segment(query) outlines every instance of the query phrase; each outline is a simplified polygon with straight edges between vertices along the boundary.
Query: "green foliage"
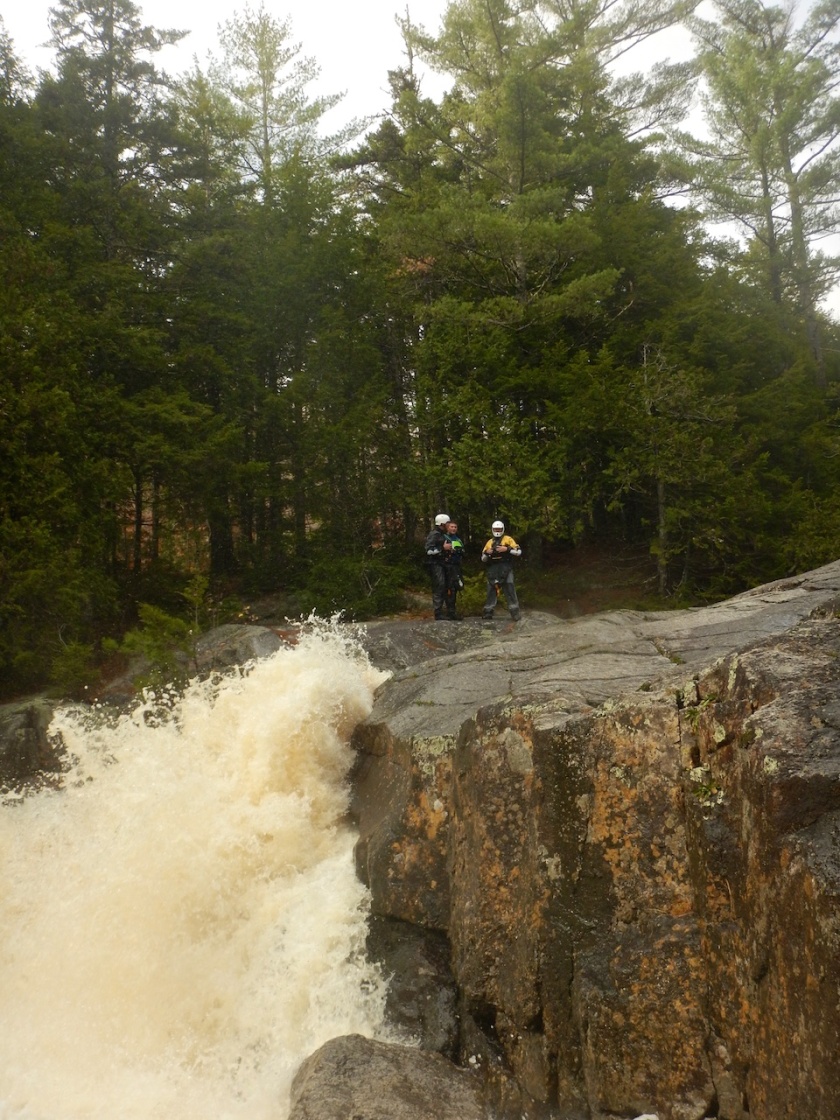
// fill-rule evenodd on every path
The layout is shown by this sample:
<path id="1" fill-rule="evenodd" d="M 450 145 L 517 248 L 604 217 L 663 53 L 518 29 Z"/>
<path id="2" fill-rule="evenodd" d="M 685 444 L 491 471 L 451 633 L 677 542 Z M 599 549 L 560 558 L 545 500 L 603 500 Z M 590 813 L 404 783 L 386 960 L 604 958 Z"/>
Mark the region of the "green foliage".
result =
<path id="1" fill-rule="evenodd" d="M 94 647 L 89 644 L 73 641 L 62 644 L 52 663 L 50 677 L 51 683 L 59 690 L 62 697 L 70 697 L 77 700 L 84 700 L 98 682 L 99 676 Z"/>
<path id="2" fill-rule="evenodd" d="M 189 623 L 149 604 L 141 603 L 138 610 L 141 626 L 128 631 L 118 647 L 119 652 L 129 655 L 139 655 L 148 663 L 148 668 L 135 682 L 142 687 L 147 687 L 184 683 L 195 665 L 195 643 L 197 635 Z"/>
<path id="3" fill-rule="evenodd" d="M 206 615 L 207 602 L 209 587 L 209 580 L 207 576 L 201 573 L 195 573 L 182 593 L 183 597 L 191 608 L 193 629 L 197 632 L 202 625 Z"/>
<path id="4" fill-rule="evenodd" d="M 99 572 L 87 570 L 83 555 L 66 540 L 59 526 L 47 524 L 36 516 L 0 521 L 0 673 L 3 694 L 9 695 L 46 684 L 50 677 L 50 668 L 64 644 L 94 644 L 102 630 L 114 624 L 116 612 L 116 587 Z"/>
<path id="5" fill-rule="evenodd" d="M 342 614 L 347 620 L 362 620 L 397 612 L 405 606 L 404 590 L 410 581 L 409 566 L 404 562 L 395 562 L 387 557 L 382 549 L 370 550 L 359 556 L 334 555 L 314 561 L 305 573 L 305 583 L 298 593 L 302 613 L 306 614 L 313 610 L 322 615 Z"/>
<path id="6" fill-rule="evenodd" d="M 466 617 L 481 615 L 486 598 L 487 590 L 487 584 L 485 572 L 483 570 L 475 574 L 464 574 L 464 588 L 459 594 L 457 600 L 458 612 Z"/>
<path id="7" fill-rule="evenodd" d="M 796 518 L 793 531 L 786 540 L 785 557 L 788 571 L 801 572 L 835 561 L 840 556 L 840 497 L 835 493 L 819 498 L 809 491 L 797 495 L 798 514 Z"/>
<path id="8" fill-rule="evenodd" d="M 215 66 L 214 78 L 221 84 L 237 107 L 246 126 L 243 161 L 246 171 L 256 175 L 264 200 L 272 201 L 277 167 L 302 155 L 313 156 L 322 143 L 317 126 L 323 114 L 340 102 L 340 94 L 311 99 L 306 88 L 320 75 L 315 59 L 300 56 L 300 45 L 291 40 L 291 21 L 275 19 L 262 5 L 255 10 L 246 5 L 238 15 L 220 27 L 220 42 L 224 56 L 223 63 Z"/>

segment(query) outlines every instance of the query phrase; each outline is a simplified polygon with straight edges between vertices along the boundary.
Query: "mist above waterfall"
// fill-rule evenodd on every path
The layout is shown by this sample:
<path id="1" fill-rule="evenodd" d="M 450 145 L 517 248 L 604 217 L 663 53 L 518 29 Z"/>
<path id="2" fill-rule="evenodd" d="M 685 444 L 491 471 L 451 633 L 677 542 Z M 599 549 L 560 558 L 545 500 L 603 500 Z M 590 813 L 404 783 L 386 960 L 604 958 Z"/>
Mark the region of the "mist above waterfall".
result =
<path id="1" fill-rule="evenodd" d="M 334 626 L 311 626 L 297 645 L 221 680 L 193 684 L 181 700 L 152 695 L 120 719 L 77 709 L 62 710 L 55 719 L 73 764 L 61 787 L 0 804 L 0 1117 L 33 1120 L 139 1120 L 276 1119 L 286 1114 L 289 1082 L 299 1062 L 330 1037 L 354 1031 L 373 1036 L 382 1031 L 383 984 L 363 958 L 368 895 L 353 873 L 353 833 L 345 824 L 350 731 L 369 712 L 375 687 L 383 678 Z"/>

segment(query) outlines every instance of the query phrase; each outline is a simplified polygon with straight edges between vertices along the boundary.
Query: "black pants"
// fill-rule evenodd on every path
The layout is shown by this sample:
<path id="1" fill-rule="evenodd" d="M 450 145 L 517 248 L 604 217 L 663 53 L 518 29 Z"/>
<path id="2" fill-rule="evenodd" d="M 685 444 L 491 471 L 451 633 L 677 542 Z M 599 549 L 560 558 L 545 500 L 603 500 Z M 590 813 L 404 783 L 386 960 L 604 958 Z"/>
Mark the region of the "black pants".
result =
<path id="1" fill-rule="evenodd" d="M 446 571 L 442 564 L 430 564 L 429 569 L 432 587 L 432 599 L 435 619 L 439 619 L 444 617 L 444 610 L 447 592 L 447 586 Z"/>
<path id="2" fill-rule="evenodd" d="M 446 578 L 446 588 L 445 599 L 446 611 L 449 618 L 455 618 L 457 613 L 456 608 L 457 596 L 461 588 L 462 580 L 459 568 L 451 566 L 445 568 Z"/>

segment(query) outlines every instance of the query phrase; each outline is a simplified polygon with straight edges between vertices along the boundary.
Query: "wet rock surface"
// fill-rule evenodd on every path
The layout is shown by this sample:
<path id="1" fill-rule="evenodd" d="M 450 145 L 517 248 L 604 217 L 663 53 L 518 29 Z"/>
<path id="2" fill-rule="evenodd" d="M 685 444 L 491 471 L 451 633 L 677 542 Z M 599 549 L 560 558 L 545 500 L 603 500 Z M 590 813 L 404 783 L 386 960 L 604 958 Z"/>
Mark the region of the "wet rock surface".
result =
<path id="1" fill-rule="evenodd" d="M 242 624 L 226 624 L 217 627 L 200 636 L 196 643 L 195 660 L 197 672 L 203 676 L 210 672 L 221 671 L 244 664 L 252 660 L 268 656 L 289 644 L 289 638 L 294 632 L 288 629 L 282 632 L 265 626 Z"/>
<path id="2" fill-rule="evenodd" d="M 414 636 L 439 646 L 427 661 L 411 660 L 402 631 L 385 622 L 373 633 L 371 655 L 397 672 L 378 694 L 374 712 L 357 731 L 354 809 L 360 828 L 356 865 L 372 889 L 374 913 L 447 933 L 461 1010 L 460 1061 L 477 1060 L 502 1115 L 591 1120 L 656 1112 L 660 1120 L 835 1119 L 840 1113 L 840 952 L 840 625 L 835 616 L 840 570 L 837 564 L 699 610 L 648 614 L 621 612 L 566 621 L 543 616 L 487 633 L 479 626 L 462 630 L 449 649 L 433 636 Z"/>
<path id="3" fill-rule="evenodd" d="M 457 1054 L 459 1039 L 459 1025 L 457 989 L 451 968 L 451 945 L 443 933 L 393 919 L 372 917 L 367 942 L 367 954 L 370 960 L 378 962 L 388 982 L 386 1013 L 390 1025 L 412 1044 L 454 1058 Z"/>
<path id="4" fill-rule="evenodd" d="M 32 779 L 33 775 L 55 773 L 61 769 L 61 746 L 49 735 L 49 727 L 55 706 L 45 698 L 33 698 L 15 703 L 0 705 L 0 788 L 14 788 Z"/>
<path id="5" fill-rule="evenodd" d="M 289 1120 L 442 1120 L 449 1117 L 459 1120 L 485 1120 L 486 1115 L 478 1079 L 469 1072 L 459 1069 L 439 1055 L 411 1047 L 382 1043 L 355 1035 L 332 1039 L 302 1064 L 293 1082 Z"/>

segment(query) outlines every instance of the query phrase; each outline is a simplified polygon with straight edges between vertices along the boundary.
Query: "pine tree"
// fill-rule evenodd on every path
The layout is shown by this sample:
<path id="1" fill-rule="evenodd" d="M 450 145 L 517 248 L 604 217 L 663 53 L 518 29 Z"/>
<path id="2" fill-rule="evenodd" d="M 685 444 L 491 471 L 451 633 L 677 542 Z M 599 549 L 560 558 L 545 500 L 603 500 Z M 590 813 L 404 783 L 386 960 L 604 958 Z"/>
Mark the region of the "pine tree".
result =
<path id="1" fill-rule="evenodd" d="M 695 156 L 694 171 L 697 192 L 708 202 L 712 218 L 735 219 L 747 236 L 752 258 L 760 262 L 768 289 L 779 307 L 792 306 L 803 326 L 819 385 L 825 386 L 825 367 L 817 304 L 837 275 L 837 262 L 815 248 L 826 235 L 838 229 L 836 186 L 840 172 L 840 100 L 835 92 L 840 66 L 840 2 L 829 0 L 812 6 L 798 27 L 793 6 L 771 7 L 758 0 L 721 0 L 716 5 L 719 18 L 713 22 L 695 18 L 690 24 L 700 47 L 700 61 L 706 82 L 705 113 L 711 139 L 702 143 L 682 135 L 682 144 Z"/>
<path id="2" fill-rule="evenodd" d="M 407 336 L 405 360 L 414 373 L 411 409 L 418 425 L 418 507 L 428 509 L 436 491 L 458 496 L 484 519 L 496 509 L 516 510 L 519 525 L 553 533 L 567 531 L 575 519 L 569 507 L 569 439 L 563 419 L 563 381 L 558 372 L 580 348 L 597 351 L 615 319 L 641 304 L 625 242 L 610 240 L 623 224 L 680 235 L 653 194 L 658 162 L 624 131 L 639 124 L 645 98 L 634 101 L 626 82 L 617 103 L 607 65 L 618 52 L 674 18 L 680 9 L 640 5 L 548 4 L 517 6 L 505 0 L 465 0 L 448 6 L 439 35 L 430 35 L 404 20 L 409 67 L 393 73 L 393 115 L 356 155 L 404 300 L 413 307 L 416 326 Z M 422 97 L 412 65 L 415 56 L 453 79 L 439 106 Z M 648 89 L 646 109 L 657 100 Z"/>

